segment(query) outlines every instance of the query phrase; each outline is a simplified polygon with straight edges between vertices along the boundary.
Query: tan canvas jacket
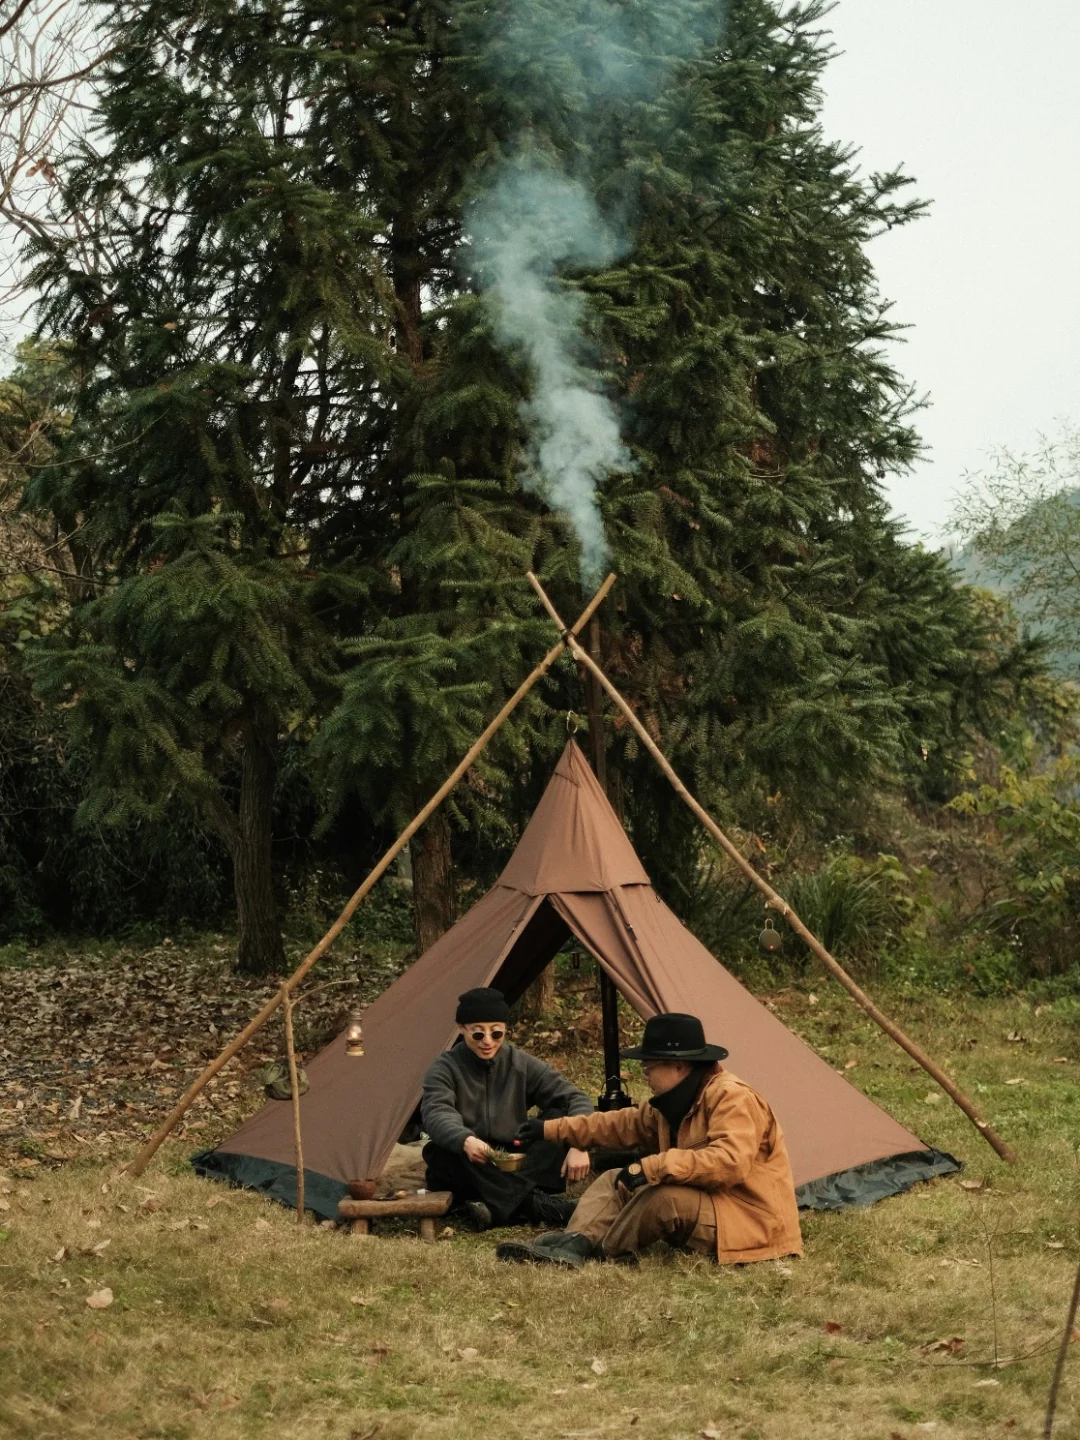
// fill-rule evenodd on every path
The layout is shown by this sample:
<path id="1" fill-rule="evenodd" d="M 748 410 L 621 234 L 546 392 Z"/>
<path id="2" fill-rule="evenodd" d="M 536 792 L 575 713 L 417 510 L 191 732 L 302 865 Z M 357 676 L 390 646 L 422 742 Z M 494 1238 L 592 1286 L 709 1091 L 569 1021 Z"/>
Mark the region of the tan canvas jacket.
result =
<path id="1" fill-rule="evenodd" d="M 717 1066 L 681 1125 L 673 1145 L 666 1119 L 646 1101 L 641 1107 L 547 1120 L 544 1137 L 584 1148 L 594 1145 L 636 1147 L 646 1152 L 641 1164 L 649 1184 L 681 1184 L 710 1192 L 715 1213 L 718 1259 L 722 1264 L 755 1261 L 802 1254 L 802 1243 L 791 1168 L 781 1129 L 767 1102 L 737 1076 Z"/>

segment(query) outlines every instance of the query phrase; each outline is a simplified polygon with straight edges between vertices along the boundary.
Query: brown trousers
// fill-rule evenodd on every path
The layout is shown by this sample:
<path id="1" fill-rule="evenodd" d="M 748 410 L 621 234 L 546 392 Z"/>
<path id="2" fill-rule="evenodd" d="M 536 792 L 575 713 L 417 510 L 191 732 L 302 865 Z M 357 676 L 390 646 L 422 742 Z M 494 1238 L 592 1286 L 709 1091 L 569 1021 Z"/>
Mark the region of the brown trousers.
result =
<path id="1" fill-rule="evenodd" d="M 695 1188 L 669 1184 L 642 1187 L 629 1196 L 615 1185 L 616 1169 L 601 1174 L 580 1198 L 566 1229 L 579 1233 L 602 1247 L 609 1256 L 642 1250 L 661 1238 L 674 1247 L 717 1254 L 715 1211 L 709 1193 Z"/>

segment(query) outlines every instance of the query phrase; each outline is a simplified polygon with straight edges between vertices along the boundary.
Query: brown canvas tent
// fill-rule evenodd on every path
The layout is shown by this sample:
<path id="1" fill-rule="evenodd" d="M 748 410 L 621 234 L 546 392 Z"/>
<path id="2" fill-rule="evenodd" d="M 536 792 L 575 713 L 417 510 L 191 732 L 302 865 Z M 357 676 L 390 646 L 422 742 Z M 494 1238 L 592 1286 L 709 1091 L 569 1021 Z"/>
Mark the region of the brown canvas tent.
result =
<path id="1" fill-rule="evenodd" d="M 657 896 L 634 849 L 578 746 L 570 741 L 507 867 L 493 888 L 373 1003 L 364 1016 L 365 1057 L 346 1057 L 341 1035 L 307 1065 L 310 1088 L 301 1101 L 307 1205 L 331 1217 L 349 1179 L 377 1176 L 416 1106 L 425 1069 L 456 1034 L 452 1020 L 458 994 L 473 986 L 495 984 L 515 1001 L 572 935 L 589 950 L 643 1019 L 659 1011 L 691 1012 L 702 1018 L 708 1040 L 729 1048 L 728 1066 L 768 1098 L 784 1129 L 802 1205 L 820 1208 L 863 1205 L 960 1166 L 952 1157 L 925 1146 L 822 1060 L 718 963 Z M 197 1172 L 251 1186 L 293 1205 L 296 1197 L 291 1106 L 273 1100 L 215 1149 L 193 1157 Z"/>

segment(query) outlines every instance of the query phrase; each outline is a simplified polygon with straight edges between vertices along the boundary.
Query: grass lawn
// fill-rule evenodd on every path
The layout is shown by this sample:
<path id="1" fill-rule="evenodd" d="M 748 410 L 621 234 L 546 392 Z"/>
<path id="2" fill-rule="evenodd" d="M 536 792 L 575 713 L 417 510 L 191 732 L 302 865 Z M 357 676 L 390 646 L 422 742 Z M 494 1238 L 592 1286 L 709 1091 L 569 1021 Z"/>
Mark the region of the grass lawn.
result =
<path id="1" fill-rule="evenodd" d="M 204 1111 L 202 1130 L 166 1147 L 139 1181 L 117 1173 L 136 1148 L 130 1138 L 68 1144 L 60 1122 L 36 1154 L 31 1136 L 12 1149 L 0 1183 L 0 1435 L 38 1440 L 173 1440 L 256 1436 L 463 1440 L 642 1435 L 650 1440 L 790 1440 L 803 1436 L 853 1440 L 1040 1435 L 1051 1369 L 1078 1256 L 1080 1045 L 1075 1004 L 1034 1002 L 880 997 L 977 1098 L 1022 1159 L 1007 1168 L 919 1070 L 824 982 L 815 996 L 793 989 L 770 997 L 783 1018 L 850 1078 L 923 1138 L 967 1161 L 962 1177 L 927 1185 L 866 1212 L 805 1217 L 806 1258 L 725 1271 L 702 1259 L 657 1250 L 637 1270 L 589 1264 L 579 1275 L 498 1264 L 492 1236 L 455 1236 L 430 1246 L 399 1233 L 361 1239 L 327 1228 L 298 1228 L 292 1214 L 247 1194 L 194 1179 L 185 1159 L 213 1126 L 227 1133 L 226 1112 Z M 1067 1373 L 1055 1435 L 1080 1437 L 1080 1350 Z M 148 1130 L 165 1106 L 160 1099 L 139 1118 Z M 589 1069 L 580 1050 L 565 1062 L 581 1076 Z M 104 1309 L 86 1303 L 107 1289 L 114 1298 Z"/>

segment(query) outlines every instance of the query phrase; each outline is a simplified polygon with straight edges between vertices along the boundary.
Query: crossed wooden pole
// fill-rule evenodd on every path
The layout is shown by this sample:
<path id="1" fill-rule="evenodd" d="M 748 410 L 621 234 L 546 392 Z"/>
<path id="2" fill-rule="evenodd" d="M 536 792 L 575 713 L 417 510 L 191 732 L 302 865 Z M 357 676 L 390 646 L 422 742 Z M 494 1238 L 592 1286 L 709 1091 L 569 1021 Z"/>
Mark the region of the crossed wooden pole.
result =
<path id="1" fill-rule="evenodd" d="M 680 797 L 724 852 L 763 895 L 769 907 L 778 911 L 831 975 L 839 982 L 884 1032 L 900 1045 L 935 1081 L 967 1116 L 997 1153 L 1009 1163 L 1016 1163 L 1016 1154 L 982 1116 L 973 1103 L 948 1075 L 913 1041 L 881 1011 L 782 898 L 754 868 L 696 799 L 691 795 L 634 711 L 595 661 L 566 628 L 538 579 L 529 571 L 528 579 L 551 618 L 562 633 L 573 657 L 593 675 L 627 721 Z"/>
<path id="2" fill-rule="evenodd" d="M 357 908 L 399 853 L 476 760 L 510 714 L 565 649 L 596 678 L 684 802 L 732 862 L 764 896 L 768 906 L 778 912 L 824 966 L 887 1035 L 899 1044 L 936 1082 L 972 1122 L 995 1151 L 1008 1163 L 1016 1163 L 1016 1153 L 993 1129 L 962 1090 L 928 1055 L 882 1012 L 806 926 L 786 902 L 753 867 L 698 801 L 691 795 L 627 701 L 577 639 L 610 590 L 616 577 L 608 576 L 572 627 L 566 627 L 536 576 L 529 572 L 527 578 L 560 633 L 560 638 L 508 700 L 429 801 L 392 844 L 347 903 L 335 922 L 276 994 L 196 1079 L 127 1169 L 130 1174 L 139 1175 L 203 1089 L 275 1013 L 342 932 Z"/>
<path id="3" fill-rule="evenodd" d="M 141 1174 L 160 1146 L 180 1121 L 202 1090 L 268 1021 L 340 935 L 359 906 L 399 853 L 428 819 L 480 755 L 508 717 L 587 623 L 610 591 L 616 577 L 610 573 L 571 629 L 565 632 L 506 702 L 451 773 L 423 808 L 397 837 L 349 900 L 334 923 L 277 992 L 248 1024 L 203 1071 L 187 1090 L 126 1170 L 133 1175 Z"/>

